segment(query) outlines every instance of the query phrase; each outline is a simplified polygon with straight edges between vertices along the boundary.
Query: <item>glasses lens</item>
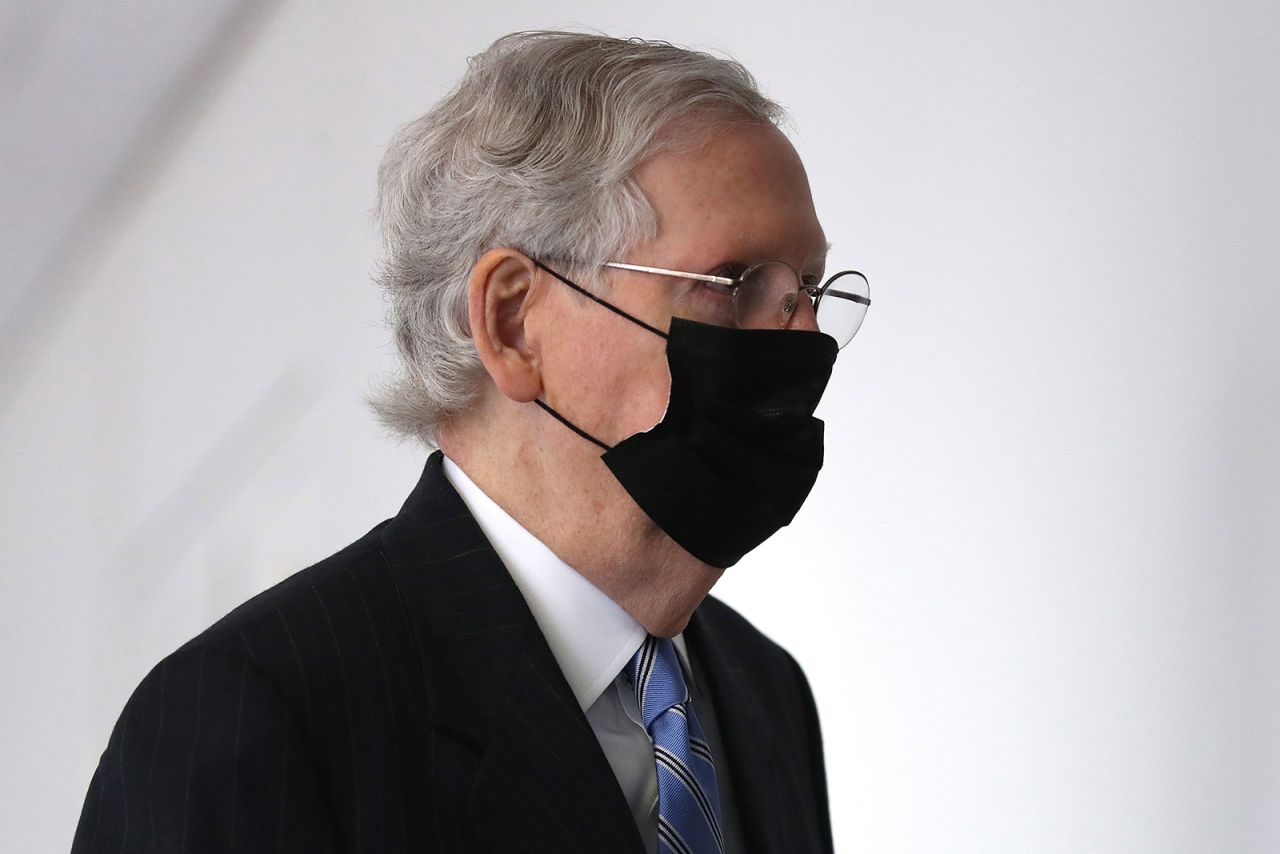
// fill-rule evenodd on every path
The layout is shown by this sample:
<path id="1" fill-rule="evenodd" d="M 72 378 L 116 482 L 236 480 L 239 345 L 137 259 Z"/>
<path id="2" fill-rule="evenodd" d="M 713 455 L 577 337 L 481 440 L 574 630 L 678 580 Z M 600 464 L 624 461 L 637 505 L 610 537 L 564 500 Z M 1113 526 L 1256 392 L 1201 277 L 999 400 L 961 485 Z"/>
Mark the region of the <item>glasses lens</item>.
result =
<path id="1" fill-rule="evenodd" d="M 869 284 L 865 276 L 855 271 L 846 271 L 835 274 L 825 285 L 818 300 L 816 318 L 819 329 L 835 338 L 839 346 L 843 347 L 853 338 L 863 321 L 870 303 Z"/>
<path id="2" fill-rule="evenodd" d="M 741 285 L 735 297 L 735 312 L 738 325 L 742 328 L 778 328 L 785 327 L 796 310 L 800 284 L 799 276 L 787 263 L 779 261 L 766 261 L 747 270 L 741 280 Z"/>

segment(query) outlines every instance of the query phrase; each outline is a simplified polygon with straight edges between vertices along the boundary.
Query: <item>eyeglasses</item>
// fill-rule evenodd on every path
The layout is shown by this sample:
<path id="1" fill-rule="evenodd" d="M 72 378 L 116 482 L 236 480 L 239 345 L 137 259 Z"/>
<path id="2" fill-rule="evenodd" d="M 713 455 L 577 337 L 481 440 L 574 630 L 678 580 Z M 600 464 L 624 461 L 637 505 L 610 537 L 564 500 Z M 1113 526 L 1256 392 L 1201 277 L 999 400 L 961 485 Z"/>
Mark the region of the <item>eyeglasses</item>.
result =
<path id="1" fill-rule="evenodd" d="M 869 283 L 865 275 L 857 271 L 847 270 L 835 273 L 820 286 L 805 282 L 800 274 L 788 263 L 776 260 L 766 260 L 749 267 L 737 276 L 731 277 L 685 272 L 619 262 L 605 262 L 604 267 L 686 279 L 718 285 L 731 295 L 734 322 L 740 329 L 785 328 L 795 313 L 802 292 L 812 299 L 817 325 L 821 331 L 835 338 L 839 347 L 843 347 L 855 336 L 863 321 L 870 303 Z"/>

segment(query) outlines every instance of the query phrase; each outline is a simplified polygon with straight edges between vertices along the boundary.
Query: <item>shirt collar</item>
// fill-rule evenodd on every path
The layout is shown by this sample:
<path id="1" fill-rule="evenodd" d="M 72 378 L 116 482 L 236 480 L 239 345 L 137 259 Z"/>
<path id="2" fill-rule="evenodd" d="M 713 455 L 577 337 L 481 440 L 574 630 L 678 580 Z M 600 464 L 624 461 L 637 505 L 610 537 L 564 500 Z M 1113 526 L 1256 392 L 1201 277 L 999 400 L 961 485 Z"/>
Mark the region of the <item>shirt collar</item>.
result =
<path id="1" fill-rule="evenodd" d="M 444 473 L 470 511 L 521 592 L 582 710 L 588 709 L 620 673 L 646 638 L 646 630 L 616 603 L 556 555 L 478 487 L 455 463 L 445 456 L 443 463 Z M 682 635 L 673 639 L 686 676 L 692 678 Z"/>

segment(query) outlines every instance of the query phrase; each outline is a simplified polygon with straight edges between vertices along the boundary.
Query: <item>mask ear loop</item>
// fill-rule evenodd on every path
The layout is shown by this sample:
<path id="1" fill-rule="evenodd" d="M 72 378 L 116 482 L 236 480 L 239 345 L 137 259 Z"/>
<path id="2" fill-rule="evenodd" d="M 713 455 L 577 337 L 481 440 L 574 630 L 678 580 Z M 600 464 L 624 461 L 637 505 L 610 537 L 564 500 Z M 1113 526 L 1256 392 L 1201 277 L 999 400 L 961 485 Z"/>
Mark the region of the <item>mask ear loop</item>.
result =
<path id="1" fill-rule="evenodd" d="M 565 426 L 581 437 L 593 443 L 606 451 L 612 450 L 612 447 L 600 441 L 572 423 L 546 403 L 540 399 L 535 399 L 533 402 Z"/>
<path id="2" fill-rule="evenodd" d="M 670 338 L 667 334 L 646 323 L 588 291 L 564 276 L 553 270 L 535 259 L 531 259 L 538 268 L 548 273 L 567 286 L 618 315 L 664 339 Z M 536 398 L 533 402 L 580 437 L 596 445 L 605 451 L 611 451 L 612 447 L 602 442 L 575 425 L 542 400 Z"/>
<path id="3" fill-rule="evenodd" d="M 597 296 L 536 260 L 531 259 L 536 266 L 548 273 L 567 286 L 618 315 L 664 339 L 668 339 L 668 334 L 661 331 Z"/>

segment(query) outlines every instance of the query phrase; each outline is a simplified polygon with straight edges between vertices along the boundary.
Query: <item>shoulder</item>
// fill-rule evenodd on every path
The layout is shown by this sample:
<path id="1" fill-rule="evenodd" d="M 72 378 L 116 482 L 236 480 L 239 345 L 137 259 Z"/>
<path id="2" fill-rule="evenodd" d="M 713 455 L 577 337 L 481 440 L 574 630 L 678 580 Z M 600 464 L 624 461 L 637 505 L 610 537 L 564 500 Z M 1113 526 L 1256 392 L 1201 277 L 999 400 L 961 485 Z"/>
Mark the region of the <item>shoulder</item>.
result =
<path id="1" fill-rule="evenodd" d="M 336 726 L 347 726 L 350 709 L 336 689 L 340 678 L 329 678 L 327 660 L 348 653 L 353 683 L 362 668 L 350 623 L 353 602 L 377 597 L 368 592 L 377 550 L 364 540 L 254 597 L 160 661 L 134 691 L 117 722 L 89 787 L 73 845 L 74 852 L 117 851 L 152 846 L 159 850 L 267 850 L 277 848 L 281 828 L 290 827 L 291 850 L 322 850 L 335 842 L 334 817 L 327 805 L 346 766 L 328 745 L 335 742 Z"/>
<path id="2" fill-rule="evenodd" d="M 736 610 L 714 596 L 707 596 L 695 613 L 689 629 L 708 666 L 732 672 L 754 687 L 756 691 L 783 706 L 812 706 L 812 693 L 803 671 L 796 659 L 783 647 L 767 636 Z"/>
<path id="3" fill-rule="evenodd" d="M 400 513 L 345 548 L 249 599 L 160 661 L 134 691 L 116 725 L 89 787 L 75 851 L 126 850 L 129 842 L 175 840 L 173 848 L 208 850 L 257 850 L 252 840 L 262 837 L 266 849 L 284 838 L 297 844 L 288 850 L 328 850 L 336 832 L 367 840 L 369 850 L 399 850 L 392 840 L 431 819 L 384 792 L 402 790 L 415 801 L 427 800 L 436 746 L 431 721 L 433 696 L 453 696 L 435 682 L 454 676 L 443 653 L 430 656 L 443 632 L 469 630 L 476 613 L 508 627 L 519 593 L 433 457 Z M 500 598 L 504 578 L 511 593 Z"/>
<path id="4" fill-rule="evenodd" d="M 338 659 L 359 657 L 363 637 L 375 632 L 384 635 L 395 626 L 374 626 L 374 613 L 398 610 L 393 582 L 379 548 L 378 527 L 350 546 L 255 595 L 159 661 L 134 692 L 124 713 L 128 716 L 169 705 L 174 698 L 190 695 L 191 703 L 199 702 L 206 712 L 226 703 L 241 703 L 246 678 L 262 686 L 255 701 L 289 707 L 301 717 L 309 716 L 307 707 L 327 691 L 325 671 L 339 672 Z"/>
<path id="5" fill-rule="evenodd" d="M 341 550 L 248 599 L 165 658 L 146 677 L 129 705 L 147 704 L 154 683 L 194 682 L 204 704 L 240 704 L 238 688 L 224 693 L 221 682 L 208 682 L 209 667 L 243 669 L 271 689 L 271 696 L 295 718 L 301 732 L 328 749 L 338 742 L 338 734 L 355 727 L 372 732 L 389 732 L 396 726 L 411 726 L 396 709 L 425 709 L 425 684 L 418 640 L 435 634 L 456 612 L 449 582 L 455 577 L 505 573 L 489 551 L 478 527 L 443 475 L 440 454 L 429 457 L 419 482 L 398 513 Z M 474 555 L 472 560 L 452 561 L 457 555 Z"/>
<path id="6" fill-rule="evenodd" d="M 725 645 L 724 653 L 749 661 L 772 667 L 799 667 L 789 652 L 758 629 L 745 617 L 736 610 L 714 596 L 708 595 L 695 613 L 696 632 L 710 643 Z"/>
<path id="7" fill-rule="evenodd" d="M 273 621 L 287 625 L 292 617 L 311 623 L 318 616 L 322 618 L 333 596 L 349 592 L 358 596 L 363 590 L 389 583 L 382 554 L 379 532 L 384 525 L 379 525 L 355 542 L 333 555 L 293 574 L 248 599 L 185 644 L 174 655 L 185 654 L 189 648 L 208 647 L 246 649 L 245 634 L 249 635 L 248 650 L 253 651 L 252 637 L 264 633 Z"/>
<path id="8" fill-rule="evenodd" d="M 256 595 L 161 660 L 137 686 L 117 722 L 89 788 L 74 847 L 76 851 L 123 850 L 128 842 L 161 844 L 164 840 L 196 850 L 269 847 L 280 827 L 296 825 L 298 850 L 319 850 L 331 841 L 330 799 L 348 796 L 360 777 L 359 761 L 386 762 L 393 741 L 412 744 L 412 738 L 395 739 L 393 697 L 409 694 L 420 700 L 419 681 L 398 674 L 411 673 L 416 656 L 376 529 L 353 545 Z M 364 753 L 357 755 L 349 748 L 356 732 L 367 734 Z"/>
<path id="9" fill-rule="evenodd" d="M 387 686 L 373 683 L 373 677 L 386 672 L 391 665 L 414 659 L 412 635 L 406 622 L 395 578 L 382 551 L 381 524 L 350 546 L 255 595 L 163 659 L 144 681 L 197 680 L 209 702 L 234 697 L 220 694 L 218 682 L 209 683 L 209 668 L 246 668 L 274 688 L 274 693 L 308 732 L 323 729 L 323 719 L 340 716 L 348 698 L 366 691 L 383 697 Z"/>
<path id="10" fill-rule="evenodd" d="M 690 630 L 699 643 L 700 660 L 708 669 L 707 682 L 711 686 L 722 730 L 729 738 L 752 744 L 768 741 L 776 763 L 772 766 L 782 797 L 790 803 L 789 809 L 816 833 L 815 843 L 804 850 L 832 851 L 822 734 L 815 701 L 805 674 L 792 655 L 753 626 L 747 619 L 719 600 L 708 596 L 691 621 Z"/>

